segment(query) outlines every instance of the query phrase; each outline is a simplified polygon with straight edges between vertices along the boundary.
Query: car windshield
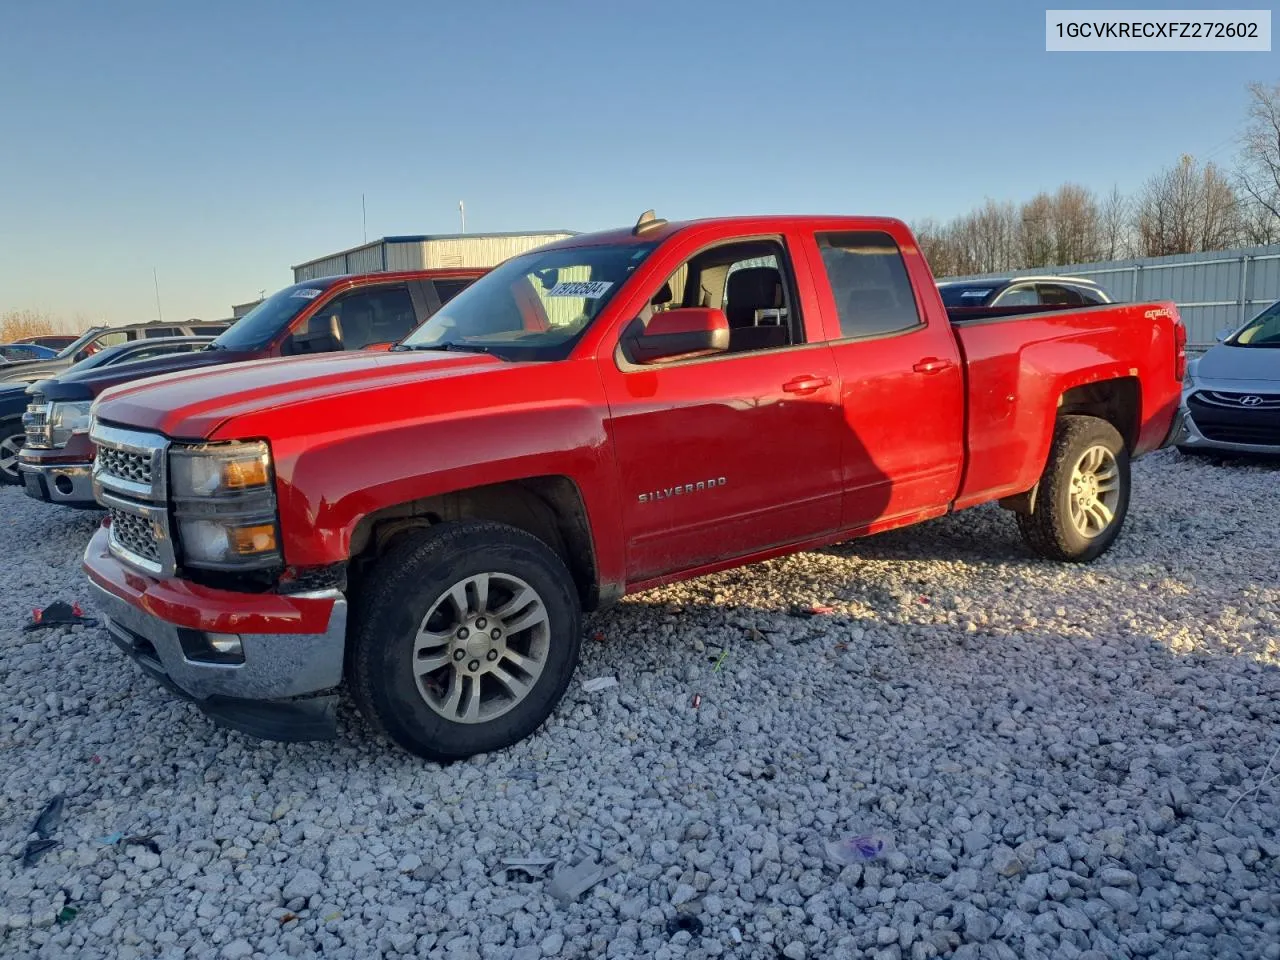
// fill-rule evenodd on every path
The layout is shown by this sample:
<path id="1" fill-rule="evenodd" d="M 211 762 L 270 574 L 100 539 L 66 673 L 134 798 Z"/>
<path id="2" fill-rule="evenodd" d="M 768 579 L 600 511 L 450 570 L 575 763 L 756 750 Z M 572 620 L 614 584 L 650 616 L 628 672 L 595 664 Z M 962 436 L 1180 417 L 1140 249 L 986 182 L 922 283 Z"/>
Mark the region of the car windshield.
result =
<path id="1" fill-rule="evenodd" d="M 56 359 L 65 359 L 73 356 L 92 340 L 103 332 L 103 328 L 93 328 L 83 334 L 64 348 L 57 354 Z"/>
<path id="2" fill-rule="evenodd" d="M 945 307 L 972 307 L 983 306 L 987 300 L 995 291 L 995 287 L 990 285 L 975 286 L 961 285 L 943 285 L 938 288 Z"/>
<path id="3" fill-rule="evenodd" d="M 1280 348 L 1280 300 L 1259 315 L 1225 342 L 1230 345 L 1244 347 L 1261 347 Z"/>
<path id="4" fill-rule="evenodd" d="M 458 295 L 405 339 L 397 349 L 455 349 L 490 353 L 509 360 L 552 360 L 566 357 L 572 346 L 651 251 L 656 244 L 619 244 L 534 251 L 503 263 Z"/>
<path id="5" fill-rule="evenodd" d="M 303 282 L 284 288 L 264 300 L 252 310 L 239 319 L 213 341 L 212 348 L 232 350 L 251 350 L 263 348 L 269 344 L 314 300 L 333 282 L 329 279 Z"/>

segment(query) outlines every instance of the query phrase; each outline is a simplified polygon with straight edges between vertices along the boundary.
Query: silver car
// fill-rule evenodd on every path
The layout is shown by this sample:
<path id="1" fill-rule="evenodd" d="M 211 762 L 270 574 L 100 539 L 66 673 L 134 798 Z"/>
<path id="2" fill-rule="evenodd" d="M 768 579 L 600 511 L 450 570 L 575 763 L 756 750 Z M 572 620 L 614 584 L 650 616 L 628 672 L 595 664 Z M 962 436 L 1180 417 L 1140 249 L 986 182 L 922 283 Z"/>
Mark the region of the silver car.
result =
<path id="1" fill-rule="evenodd" d="M 1280 304 L 1279 300 L 1234 333 L 1221 338 L 1222 342 L 1188 364 L 1188 375 L 1184 386 L 1181 411 L 1182 421 L 1177 446 L 1184 453 L 1280 454 Z"/>

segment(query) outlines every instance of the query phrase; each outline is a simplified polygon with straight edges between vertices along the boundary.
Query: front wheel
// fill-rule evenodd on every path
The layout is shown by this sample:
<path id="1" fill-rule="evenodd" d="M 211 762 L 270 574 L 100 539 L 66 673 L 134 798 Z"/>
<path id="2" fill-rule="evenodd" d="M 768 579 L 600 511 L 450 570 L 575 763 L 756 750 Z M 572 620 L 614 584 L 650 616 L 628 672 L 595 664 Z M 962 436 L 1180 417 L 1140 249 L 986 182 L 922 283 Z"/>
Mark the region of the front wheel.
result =
<path id="1" fill-rule="evenodd" d="M 377 562 L 366 581 L 366 593 L 359 599 L 347 670 L 353 697 L 362 713 L 399 746 L 428 759 L 447 762 L 507 747 L 535 732 L 563 697 L 578 660 L 581 627 L 579 603 L 572 578 L 557 554 L 536 537 L 513 527 L 487 522 L 444 523 L 397 545 Z"/>
<path id="2" fill-rule="evenodd" d="M 1094 417 L 1071 415 L 1060 418 L 1032 511 L 1018 516 L 1018 526 L 1025 541 L 1038 555 L 1058 561 L 1089 562 L 1104 554 L 1120 533 L 1130 500 L 1130 466 L 1128 452 L 1120 433 L 1110 423 Z"/>
<path id="3" fill-rule="evenodd" d="M 12 420 L 0 424 L 0 484 L 15 485 L 22 482 L 18 464 L 19 453 L 25 443 L 25 434 L 20 420 Z"/>

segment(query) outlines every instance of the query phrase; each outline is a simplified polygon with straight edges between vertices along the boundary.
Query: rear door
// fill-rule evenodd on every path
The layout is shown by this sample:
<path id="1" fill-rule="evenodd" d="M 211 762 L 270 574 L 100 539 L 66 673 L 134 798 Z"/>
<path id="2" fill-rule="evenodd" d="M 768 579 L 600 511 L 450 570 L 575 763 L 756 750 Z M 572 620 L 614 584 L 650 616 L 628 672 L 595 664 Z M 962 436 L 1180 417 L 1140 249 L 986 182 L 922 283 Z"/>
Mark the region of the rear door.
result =
<path id="1" fill-rule="evenodd" d="M 798 278 L 789 250 L 789 238 L 772 236 L 708 244 L 672 264 L 671 272 L 643 295 L 650 311 L 697 305 L 724 310 L 731 328 L 729 353 L 649 365 L 629 364 L 621 355 L 616 337 L 597 359 L 610 408 L 610 426 L 619 475 L 629 582 L 634 583 L 737 558 L 833 533 L 839 525 L 841 420 L 835 364 L 808 296 L 800 302 L 797 279 L 811 290 L 809 277 Z"/>
<path id="2" fill-rule="evenodd" d="M 878 529 L 943 513 L 958 490 L 963 462 L 964 397 L 960 353 L 936 294 L 928 308 L 916 291 L 937 289 L 914 245 L 903 251 L 911 235 L 896 236 L 887 230 L 818 231 L 807 238 L 819 301 L 840 380 L 843 429 L 842 470 L 844 492 L 842 527 L 852 530 Z"/>

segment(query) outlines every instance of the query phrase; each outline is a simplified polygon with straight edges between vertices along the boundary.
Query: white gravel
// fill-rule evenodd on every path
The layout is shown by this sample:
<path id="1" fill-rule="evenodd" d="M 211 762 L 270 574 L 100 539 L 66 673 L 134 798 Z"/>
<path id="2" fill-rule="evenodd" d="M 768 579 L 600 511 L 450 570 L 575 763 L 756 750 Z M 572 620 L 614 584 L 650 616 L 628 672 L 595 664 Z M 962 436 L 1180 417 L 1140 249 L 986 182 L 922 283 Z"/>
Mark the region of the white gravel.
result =
<path id="1" fill-rule="evenodd" d="M 512 750 L 446 768 L 422 763 L 377 741 L 347 707 L 339 743 L 278 746 L 223 732 L 141 676 L 95 629 L 22 633 L 31 609 L 59 598 L 86 600 L 77 557 L 97 518 L 33 503 L 12 487 L 0 491 L 8 549 L 0 570 L 4 700 L 0 716 L 0 953 L 6 957 L 361 957 L 385 955 L 528 960 L 539 957 L 955 958 L 1280 957 L 1280 781 L 1263 775 L 1280 742 L 1280 508 L 1280 467 L 1190 462 L 1165 452 L 1138 464 L 1134 507 L 1117 548 L 1087 569 L 1029 560 L 1007 515 L 989 508 L 830 551 L 815 552 L 649 593 L 592 620 L 579 679 L 617 675 L 619 687 L 587 694 L 577 682 L 549 726 Z M 502 858 L 539 854 L 570 863 L 595 854 L 621 869 L 571 906 L 551 898 L 544 880 L 499 870 Z M 67 797 L 55 848 L 30 867 L 19 860 L 36 813 L 57 794 Z M 892 841 L 880 861 L 840 868 L 823 861 L 827 842 L 870 832 Z M 702 921 L 701 936 L 666 930 L 678 907 Z M 805 620 L 788 611 L 816 603 L 836 609 Z M 102 843 L 113 835 L 152 838 L 149 844 Z"/>

